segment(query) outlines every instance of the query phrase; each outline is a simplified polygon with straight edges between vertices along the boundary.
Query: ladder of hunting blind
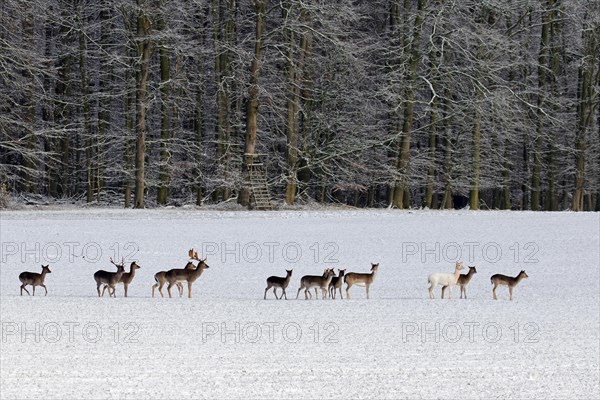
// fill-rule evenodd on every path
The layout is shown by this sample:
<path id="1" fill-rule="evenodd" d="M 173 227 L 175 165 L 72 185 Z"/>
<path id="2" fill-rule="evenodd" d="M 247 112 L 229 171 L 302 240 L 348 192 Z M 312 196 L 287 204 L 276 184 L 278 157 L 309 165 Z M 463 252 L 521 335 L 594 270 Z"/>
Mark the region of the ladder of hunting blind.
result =
<path id="1" fill-rule="evenodd" d="M 266 176 L 266 168 L 261 159 L 260 154 L 244 154 L 247 159 L 248 175 L 248 180 L 250 195 L 250 202 L 253 208 L 261 210 L 272 210 L 273 208 L 271 201 L 269 188 Z"/>

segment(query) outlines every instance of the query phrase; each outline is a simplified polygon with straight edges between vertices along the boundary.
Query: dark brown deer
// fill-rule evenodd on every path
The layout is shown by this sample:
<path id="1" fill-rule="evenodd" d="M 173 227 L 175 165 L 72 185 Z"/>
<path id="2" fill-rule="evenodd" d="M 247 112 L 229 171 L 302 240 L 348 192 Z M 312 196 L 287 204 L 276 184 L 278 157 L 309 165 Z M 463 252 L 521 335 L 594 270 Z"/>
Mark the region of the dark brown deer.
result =
<path id="1" fill-rule="evenodd" d="M 286 270 L 286 277 L 270 276 L 267 280 L 267 286 L 264 293 L 264 299 L 266 300 L 267 292 L 272 286 L 274 295 L 275 295 L 276 299 L 280 299 L 284 297 L 287 301 L 286 289 L 290 282 L 293 270 Z M 277 288 L 281 288 L 283 292 L 281 296 L 282 297 L 278 297 L 276 291 Z"/>
<path id="2" fill-rule="evenodd" d="M 339 290 L 339 293 L 342 300 L 343 298 L 342 291 L 343 279 L 346 269 L 338 269 L 339 273 L 337 277 L 333 277 L 329 285 L 330 298 L 335 299 L 336 295 L 336 290 Z"/>
<path id="3" fill-rule="evenodd" d="M 117 264 L 111 257 L 110 262 L 117 267 L 117 272 L 110 272 L 103 270 L 99 270 L 94 274 L 94 278 L 97 284 L 97 288 L 98 296 L 102 298 L 103 294 L 108 287 L 109 297 L 116 297 L 115 290 L 115 285 L 119 282 L 121 278 L 124 273 L 124 258 L 122 258 L 121 263 Z M 105 285 L 103 289 L 101 294 L 100 290 L 100 286 L 104 284 Z"/>
<path id="4" fill-rule="evenodd" d="M 458 279 L 456 284 L 460 286 L 460 290 L 461 294 L 460 298 L 462 299 L 463 297 L 463 292 L 465 300 L 467 297 L 466 291 L 466 287 L 469 283 L 475 273 L 477 273 L 475 266 L 468 266 L 469 270 L 467 274 L 463 274 L 459 275 Z M 444 297 L 444 293 L 445 289 L 449 286 L 443 286 L 442 289 L 442 300 Z"/>
<path id="5" fill-rule="evenodd" d="M 23 289 L 29 296 L 30 294 L 26 288 L 26 285 L 33 285 L 33 295 L 35 295 L 35 286 L 42 286 L 45 290 L 45 297 L 48 292 L 44 282 L 46 274 L 51 272 L 48 265 L 42 265 L 42 273 L 27 272 L 23 272 L 19 275 L 19 279 L 22 284 L 20 288 L 20 293 L 22 297 Z"/>
<path id="6" fill-rule="evenodd" d="M 179 282 L 188 282 L 188 298 L 192 298 L 192 284 L 200 277 L 204 270 L 210 267 L 205 263 L 206 259 L 200 259 L 197 253 L 191 248 L 189 252 L 191 259 L 198 260 L 198 264 L 195 269 L 172 269 L 168 271 L 165 276 L 169 283 L 167 290 L 170 298 L 172 298 L 171 287 Z"/>
<path id="7" fill-rule="evenodd" d="M 500 274 L 495 274 L 490 278 L 491 282 L 494 286 L 493 287 L 493 299 L 497 301 L 496 288 L 502 285 L 509 287 L 510 301 L 514 300 L 513 299 L 513 288 L 522 280 L 529 277 L 523 269 L 516 277 L 512 277 Z"/>

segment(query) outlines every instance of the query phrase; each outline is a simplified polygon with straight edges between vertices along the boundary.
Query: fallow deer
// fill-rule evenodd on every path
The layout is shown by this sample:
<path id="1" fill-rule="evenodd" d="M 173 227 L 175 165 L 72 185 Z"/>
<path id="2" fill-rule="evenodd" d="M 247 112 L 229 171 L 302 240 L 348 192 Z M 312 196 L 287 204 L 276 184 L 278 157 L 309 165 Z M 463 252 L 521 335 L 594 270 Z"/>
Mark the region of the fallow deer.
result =
<path id="1" fill-rule="evenodd" d="M 463 292 L 465 300 L 467 297 L 466 287 L 469 283 L 475 273 L 477 273 L 475 266 L 468 266 L 469 270 L 466 274 L 461 274 L 458 279 L 457 283 L 460 287 L 461 296 L 460 297 L 462 300 L 463 296 Z M 442 289 L 442 300 L 444 297 L 444 292 L 447 287 L 448 286 L 443 286 Z"/>
<path id="2" fill-rule="evenodd" d="M 51 272 L 48 265 L 42 265 L 42 273 L 27 272 L 23 272 L 19 275 L 19 279 L 22 284 L 20 287 L 20 293 L 22 297 L 23 289 L 29 295 L 31 295 L 26 288 L 26 285 L 33 285 L 33 295 L 35 295 L 35 286 L 42 286 L 45 290 L 45 297 L 47 294 L 47 289 L 44 282 L 46 274 Z"/>
<path id="3" fill-rule="evenodd" d="M 429 295 L 431 299 L 434 299 L 434 289 L 438 284 L 444 287 L 449 287 L 450 291 L 449 297 L 451 300 L 452 287 L 457 284 L 458 279 L 460 275 L 460 271 L 464 269 L 462 261 L 457 261 L 455 265 L 455 273 L 436 273 L 430 274 L 428 278 L 429 285 Z"/>
<path id="4" fill-rule="evenodd" d="M 152 287 L 152 297 L 155 297 L 155 289 L 158 288 L 160 294 L 164 299 L 164 295 L 162 291 L 163 286 L 168 282 L 166 277 L 167 271 L 160 271 L 153 276 L 156 282 Z M 185 265 L 184 269 L 194 270 L 196 267 L 193 262 L 190 261 Z M 183 291 L 183 284 L 178 281 L 176 285 L 181 298 L 182 297 Z"/>
<path id="5" fill-rule="evenodd" d="M 315 298 L 318 299 L 318 295 L 317 288 L 321 288 L 322 292 L 322 298 L 325 299 L 327 298 L 327 294 L 331 280 L 335 276 L 335 272 L 331 269 L 327 268 L 322 276 L 312 275 L 306 275 L 301 278 L 301 285 L 298 290 L 296 299 L 298 299 L 300 291 L 305 288 L 305 299 L 308 300 L 309 296 L 312 300 L 312 295 L 310 292 L 310 288 L 315 287 Z"/>
<path id="6" fill-rule="evenodd" d="M 351 272 L 344 276 L 344 281 L 347 285 L 346 289 L 347 299 L 350 299 L 349 289 L 354 285 L 360 286 L 364 286 L 366 289 L 366 298 L 369 299 L 369 289 L 375 278 L 378 269 L 379 263 L 371 263 L 371 273 L 357 273 Z"/>
<path id="7" fill-rule="evenodd" d="M 192 284 L 200 277 L 204 270 L 210 268 L 206 263 L 206 258 L 202 259 L 199 258 L 197 252 L 193 251 L 193 249 L 190 249 L 189 253 L 192 259 L 197 260 L 198 264 L 195 269 L 172 269 L 168 271 L 165 276 L 169 284 L 167 288 L 168 293 L 170 298 L 172 298 L 171 287 L 177 284 L 177 282 L 181 282 L 186 281 L 188 284 L 188 298 L 192 298 Z"/>
<path id="8" fill-rule="evenodd" d="M 509 289 L 510 301 L 514 300 L 513 299 L 513 288 L 522 280 L 528 278 L 528 276 L 524 270 L 521 270 L 519 274 L 515 277 L 505 276 L 507 275 L 497 274 L 493 275 L 490 279 L 493 285 L 493 299 L 497 301 L 496 288 L 501 285 L 508 286 Z"/>
<path id="9" fill-rule="evenodd" d="M 132 281 L 135 275 L 136 270 L 142 268 L 135 261 L 130 264 L 130 272 L 125 272 L 121 277 L 118 283 L 123 283 L 124 287 L 124 297 L 128 297 L 128 287 L 129 285 Z M 105 284 L 103 291 L 103 293 L 107 286 Z"/>
<path id="10" fill-rule="evenodd" d="M 266 300 L 267 291 L 272 287 L 274 295 L 275 295 L 276 299 L 280 299 L 284 297 L 287 301 L 286 289 L 290 282 L 293 270 L 286 270 L 286 277 L 270 276 L 267 280 L 267 286 L 264 293 L 264 299 Z M 277 288 L 281 288 L 283 292 L 280 298 L 278 298 L 276 291 Z"/>
<path id="11" fill-rule="evenodd" d="M 103 270 L 99 270 L 94 274 L 94 278 L 97 284 L 97 291 L 99 297 L 103 296 L 106 289 L 108 288 L 109 296 L 116 297 L 115 290 L 115 285 L 119 282 L 121 278 L 124 273 L 124 259 L 123 257 L 120 264 L 115 263 L 111 257 L 110 262 L 117 267 L 117 272 L 110 272 Z M 104 284 L 105 285 L 101 295 L 100 291 L 100 286 Z"/>
<path id="12" fill-rule="evenodd" d="M 341 299 L 343 299 L 342 290 L 343 279 L 346 269 L 338 269 L 339 274 L 337 277 L 333 277 L 329 285 L 330 298 L 335 299 L 336 295 L 336 290 L 339 290 L 339 292 Z"/>

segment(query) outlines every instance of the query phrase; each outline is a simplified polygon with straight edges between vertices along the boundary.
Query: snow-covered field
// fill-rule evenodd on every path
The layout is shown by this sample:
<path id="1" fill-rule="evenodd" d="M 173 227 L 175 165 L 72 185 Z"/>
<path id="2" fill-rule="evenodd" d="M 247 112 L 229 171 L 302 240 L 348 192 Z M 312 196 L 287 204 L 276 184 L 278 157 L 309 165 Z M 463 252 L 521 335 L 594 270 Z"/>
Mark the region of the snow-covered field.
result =
<path id="1" fill-rule="evenodd" d="M 1 267 L 0 292 L 2 335 L 0 358 L 0 394 L 1 398 L 394 398 L 596 398 L 599 392 L 600 369 L 600 217 L 598 213 L 560 213 L 440 211 L 342 211 L 222 212 L 173 209 L 148 211 L 113 210 L 3 211 L 0 215 Z M 372 262 L 381 264 L 367 301 L 363 287 L 352 287 L 350 300 L 295 300 L 302 274 L 321 274 L 326 266 L 367 273 Z M 210 267 L 194 285 L 193 298 L 150 298 L 154 272 L 185 265 L 190 246 L 200 251 Z M 478 269 L 468 288 L 468 300 L 459 300 L 459 288 L 454 288 L 452 300 L 428 299 L 427 276 L 433 272 L 452 272 L 457 257 Z M 98 298 L 92 274 L 99 269 L 113 270 L 110 256 L 141 265 L 125 299 L 119 286 L 116 299 Z M 40 272 L 42 262 L 53 270 L 46 278 L 49 296 L 19 296 L 19 272 Z M 530 277 L 516 287 L 514 302 L 508 302 L 508 289 L 499 289 L 499 300 L 493 302 L 489 277 L 496 272 L 515 276 L 523 268 Z M 287 301 L 262 300 L 267 276 L 285 275 L 285 269 L 294 268 Z"/>

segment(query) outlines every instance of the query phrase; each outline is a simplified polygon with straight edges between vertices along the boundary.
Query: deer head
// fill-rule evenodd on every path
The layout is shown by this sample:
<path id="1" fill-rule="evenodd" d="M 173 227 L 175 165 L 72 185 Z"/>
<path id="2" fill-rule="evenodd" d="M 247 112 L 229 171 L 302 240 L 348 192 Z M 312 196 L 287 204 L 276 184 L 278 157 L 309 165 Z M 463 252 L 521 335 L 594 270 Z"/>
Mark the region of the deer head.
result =
<path id="1" fill-rule="evenodd" d="M 138 265 L 135 261 L 130 264 L 130 266 L 131 270 L 138 269 L 139 269 L 142 267 Z"/>
<path id="2" fill-rule="evenodd" d="M 49 269 L 49 265 L 41 265 L 42 267 L 42 272 L 49 273 L 51 273 L 51 270 Z"/>

